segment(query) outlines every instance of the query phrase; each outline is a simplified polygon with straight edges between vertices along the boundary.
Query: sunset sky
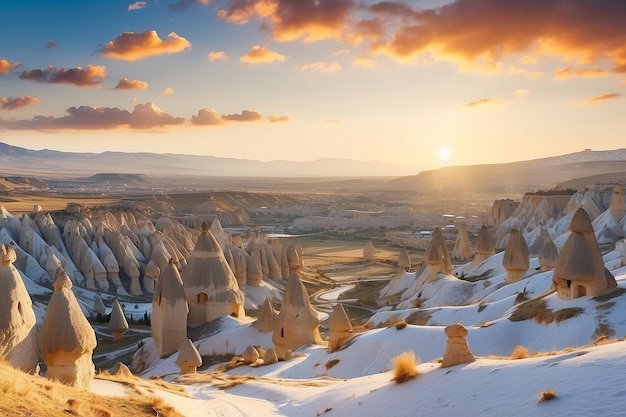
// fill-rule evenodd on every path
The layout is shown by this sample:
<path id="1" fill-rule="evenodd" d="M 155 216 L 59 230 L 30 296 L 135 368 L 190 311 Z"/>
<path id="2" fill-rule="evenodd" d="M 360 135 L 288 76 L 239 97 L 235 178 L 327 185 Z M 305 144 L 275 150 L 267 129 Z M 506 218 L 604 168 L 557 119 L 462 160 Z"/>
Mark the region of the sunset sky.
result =
<path id="1" fill-rule="evenodd" d="M 143 151 L 209 155 L 264 160 L 312 160 L 325 157 L 392 162 L 410 166 L 417 172 L 442 166 L 502 162 L 557 155 L 588 149 L 600 150 L 626 147 L 626 0 L 481 0 L 384 2 L 364 0 L 204 0 L 91 1 L 3 0 L 0 4 L 0 141 L 28 148 L 84 152 Z"/>

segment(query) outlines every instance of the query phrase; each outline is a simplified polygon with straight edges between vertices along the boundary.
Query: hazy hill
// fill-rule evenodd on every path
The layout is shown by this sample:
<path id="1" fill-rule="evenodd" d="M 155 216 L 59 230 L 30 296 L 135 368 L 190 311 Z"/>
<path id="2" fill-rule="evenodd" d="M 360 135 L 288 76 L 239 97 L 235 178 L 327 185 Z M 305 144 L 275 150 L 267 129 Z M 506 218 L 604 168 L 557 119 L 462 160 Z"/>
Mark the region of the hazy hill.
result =
<path id="1" fill-rule="evenodd" d="M 178 154 L 159 154 L 146 152 L 132 153 L 119 152 L 85 153 L 64 152 L 49 150 L 33 150 L 0 143 L 0 175 L 33 175 L 60 178 L 87 176 L 102 172 L 122 172 L 132 174 L 159 175 L 177 175 L 240 176 L 286 177 L 301 176 L 397 176 L 411 174 L 415 169 L 406 166 L 373 161 L 361 161 L 346 159 L 325 158 L 313 161 L 274 161 L 264 162 L 255 160 Z"/>
<path id="2" fill-rule="evenodd" d="M 586 150 L 572 154 L 526 161 L 515 162 L 503 164 L 493 164 L 447 167 L 429 171 L 424 171 L 416 175 L 405 177 L 390 181 L 390 188 L 396 189 L 411 188 L 422 190 L 430 189 L 443 191 L 448 190 L 465 190 L 469 192 L 482 191 L 496 191 L 506 193 L 523 193 L 530 190 L 549 189 L 561 183 L 569 184 L 569 180 L 588 177 L 587 181 L 578 181 L 575 185 L 582 186 L 595 184 L 595 180 L 601 178 L 605 180 L 612 177 L 612 174 L 626 171 L 626 148 L 608 151 L 596 151 Z M 599 175 L 603 177 L 593 177 Z"/>

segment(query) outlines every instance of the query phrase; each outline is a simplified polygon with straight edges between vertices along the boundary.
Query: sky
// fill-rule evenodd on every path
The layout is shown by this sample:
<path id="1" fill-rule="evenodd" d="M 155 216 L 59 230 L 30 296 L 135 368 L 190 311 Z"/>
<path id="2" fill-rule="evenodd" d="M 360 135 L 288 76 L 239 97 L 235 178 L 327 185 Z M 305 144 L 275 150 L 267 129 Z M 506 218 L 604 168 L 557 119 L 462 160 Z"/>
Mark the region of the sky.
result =
<path id="1" fill-rule="evenodd" d="M 83 152 L 119 151 L 196 154 L 263 160 L 313 160 L 326 157 L 384 161 L 415 167 L 415 172 L 444 166 L 507 162 L 558 155 L 587 149 L 606 150 L 625 146 L 626 36 L 626 2 L 615 0 L 419 0 L 402 2 L 359 0 L 201 0 L 91 1 L 3 0 L 0 4 L 0 20 L 4 35 L 0 37 L 0 141 L 28 148 Z"/>

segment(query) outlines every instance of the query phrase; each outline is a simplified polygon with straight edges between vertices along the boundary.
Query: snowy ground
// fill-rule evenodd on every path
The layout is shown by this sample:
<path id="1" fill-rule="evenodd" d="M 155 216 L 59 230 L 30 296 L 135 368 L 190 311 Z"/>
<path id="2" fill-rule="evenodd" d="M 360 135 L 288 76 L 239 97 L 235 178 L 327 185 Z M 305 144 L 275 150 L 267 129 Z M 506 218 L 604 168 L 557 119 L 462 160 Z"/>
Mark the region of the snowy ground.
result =
<path id="1" fill-rule="evenodd" d="M 345 416 L 357 414 L 363 416 L 500 416 L 504 415 L 527 416 L 573 415 L 578 416 L 623 416 L 626 371 L 626 308 L 626 271 L 621 253 L 614 251 L 604 255 L 605 265 L 617 278 L 618 288 L 608 296 L 595 298 L 585 297 L 569 301 L 560 300 L 550 289 L 552 273 L 530 270 L 519 283 L 503 286 L 504 276 L 495 256 L 484 268 L 491 269 L 488 279 L 469 284 L 451 277 L 442 277 L 423 290 L 427 306 L 417 309 L 392 310 L 384 307 L 369 320 L 373 329 L 357 334 L 344 348 L 331 353 L 323 346 L 305 346 L 295 352 L 295 359 L 266 366 L 242 366 L 222 372 L 214 365 L 191 377 L 181 377 L 175 364 L 176 354 L 162 360 L 148 358 L 147 367 L 141 374 L 142 378 L 159 377 L 187 388 L 190 398 L 156 389 L 160 396 L 186 416 Z M 240 355 L 249 344 L 271 347 L 271 333 L 260 333 L 250 323 L 224 317 L 218 324 L 219 330 L 195 343 L 201 355 Z M 445 326 L 457 322 L 463 323 L 469 330 L 468 343 L 477 360 L 471 363 L 442 369 L 439 363 L 446 347 Z M 512 321 L 511 316 L 524 300 L 543 299 L 550 310 L 577 309 L 578 315 L 560 322 L 538 323 L 532 319 Z M 391 360 L 407 350 L 420 359 L 419 377 L 403 384 L 394 384 Z M 425 325 L 396 326 L 382 324 L 406 319 L 409 323 L 415 313 L 429 316 Z M 119 394 L 119 387 L 96 380 L 93 391 Z M 517 345 L 525 346 L 532 357 L 515 360 L 508 358 Z M 551 389 L 558 395 L 554 401 L 538 404 L 540 393 Z M 340 295 L 341 289 L 323 295 L 328 302 Z M 594 346 L 606 335 L 613 343 Z M 459 299 L 460 288 L 466 300 L 460 305 L 452 302 Z M 143 348 L 149 352 L 151 344 L 149 339 Z"/>

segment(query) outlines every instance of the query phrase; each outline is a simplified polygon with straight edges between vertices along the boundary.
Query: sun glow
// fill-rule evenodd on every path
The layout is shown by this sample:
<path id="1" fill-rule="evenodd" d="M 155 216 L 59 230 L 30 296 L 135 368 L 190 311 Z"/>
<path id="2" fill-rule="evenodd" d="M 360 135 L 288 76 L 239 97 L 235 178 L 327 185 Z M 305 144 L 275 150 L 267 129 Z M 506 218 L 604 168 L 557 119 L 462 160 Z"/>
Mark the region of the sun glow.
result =
<path id="1" fill-rule="evenodd" d="M 444 146 L 439 149 L 439 155 L 442 160 L 448 160 L 451 154 L 450 155 L 450 150 L 446 147 Z"/>

